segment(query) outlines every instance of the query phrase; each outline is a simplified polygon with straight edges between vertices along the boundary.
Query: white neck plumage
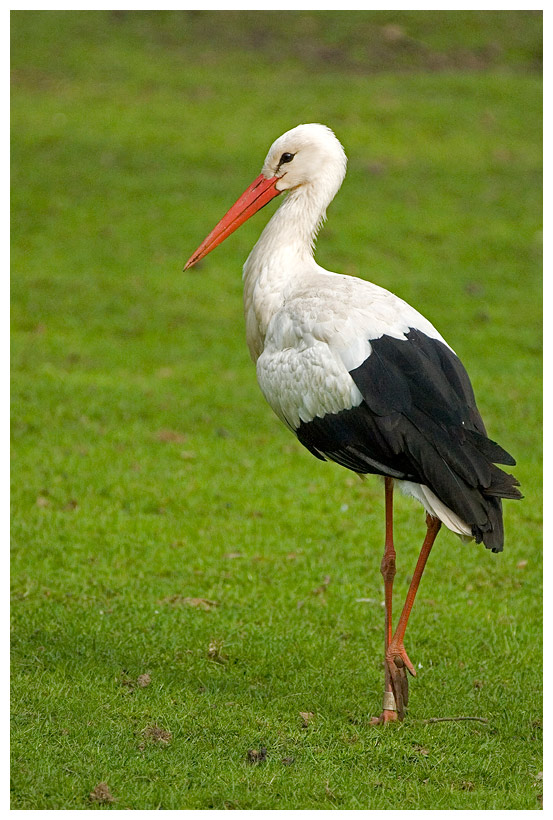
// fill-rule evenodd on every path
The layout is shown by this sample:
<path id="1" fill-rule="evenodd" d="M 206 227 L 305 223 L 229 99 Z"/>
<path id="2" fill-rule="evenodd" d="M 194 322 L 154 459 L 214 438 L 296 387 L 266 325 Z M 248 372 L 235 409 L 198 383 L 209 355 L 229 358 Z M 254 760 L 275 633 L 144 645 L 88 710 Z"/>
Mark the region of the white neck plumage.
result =
<path id="1" fill-rule="evenodd" d="M 269 265 L 274 268 L 276 259 L 292 262 L 294 268 L 302 261 L 312 259 L 316 236 L 326 214 L 326 208 L 328 204 L 312 186 L 304 185 L 292 190 L 285 195 L 286 197 L 263 231 L 244 266 L 244 275 L 251 275 Z"/>
<path id="2" fill-rule="evenodd" d="M 313 255 L 316 236 L 325 217 L 327 204 L 312 186 L 304 185 L 292 190 L 286 194 L 286 198 L 268 223 L 246 261 L 243 271 L 247 344 L 255 362 L 262 351 L 268 323 L 284 302 L 289 286 L 299 279 L 305 271 L 315 267 Z"/>

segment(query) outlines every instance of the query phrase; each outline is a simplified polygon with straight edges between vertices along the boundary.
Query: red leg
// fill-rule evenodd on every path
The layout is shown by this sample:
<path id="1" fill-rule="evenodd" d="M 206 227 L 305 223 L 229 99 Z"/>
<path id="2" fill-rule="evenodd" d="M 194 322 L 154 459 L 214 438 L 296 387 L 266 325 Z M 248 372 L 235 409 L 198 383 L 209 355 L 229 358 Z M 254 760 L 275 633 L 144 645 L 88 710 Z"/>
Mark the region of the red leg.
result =
<path id="1" fill-rule="evenodd" d="M 395 632 L 389 643 L 386 653 L 386 667 L 392 683 L 392 687 L 398 706 L 398 716 L 401 721 L 403 717 L 403 710 L 401 706 L 402 696 L 406 688 L 407 679 L 405 673 L 405 668 L 415 677 L 416 672 L 404 648 L 404 637 L 408 621 L 423 572 L 429 555 L 441 525 L 440 519 L 427 514 L 426 520 L 427 526 L 427 531 L 411 582 L 405 603 Z M 406 703 L 405 697 L 402 702 Z"/>
<path id="2" fill-rule="evenodd" d="M 385 656 L 388 651 L 392 638 L 392 603 L 393 583 L 396 572 L 396 554 L 393 541 L 393 479 L 385 477 L 385 515 L 386 525 L 384 554 L 381 564 L 381 573 L 384 579 L 385 599 Z M 399 718 L 393 691 L 392 680 L 388 664 L 385 662 L 385 685 L 382 714 L 377 718 L 372 718 L 371 723 L 375 725 L 395 721 Z"/>

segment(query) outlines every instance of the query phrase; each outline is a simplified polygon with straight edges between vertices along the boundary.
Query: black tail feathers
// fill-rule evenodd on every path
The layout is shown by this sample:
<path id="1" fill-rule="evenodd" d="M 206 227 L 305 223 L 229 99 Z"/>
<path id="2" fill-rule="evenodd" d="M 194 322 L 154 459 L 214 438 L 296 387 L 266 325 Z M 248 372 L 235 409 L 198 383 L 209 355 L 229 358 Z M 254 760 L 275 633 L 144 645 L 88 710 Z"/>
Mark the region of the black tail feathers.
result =
<path id="1" fill-rule="evenodd" d="M 492 479 L 489 487 L 479 488 L 485 505 L 488 520 L 484 526 L 478 525 L 472 525 L 472 532 L 477 543 L 483 542 L 486 548 L 495 553 L 503 551 L 504 534 L 501 498 L 517 500 L 524 498 L 519 489 L 519 481 L 512 475 L 505 472 L 492 464 Z M 499 448 L 509 460 L 500 463 L 516 464 L 515 460 L 492 441 L 488 442 Z M 498 460 L 496 455 L 494 460 Z"/>

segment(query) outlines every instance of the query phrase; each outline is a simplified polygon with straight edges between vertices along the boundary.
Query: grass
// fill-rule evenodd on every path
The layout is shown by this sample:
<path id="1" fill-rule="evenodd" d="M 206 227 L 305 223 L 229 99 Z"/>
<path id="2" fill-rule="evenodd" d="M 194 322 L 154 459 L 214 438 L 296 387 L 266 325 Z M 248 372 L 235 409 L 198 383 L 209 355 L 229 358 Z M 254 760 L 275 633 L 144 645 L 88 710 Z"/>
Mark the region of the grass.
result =
<path id="1" fill-rule="evenodd" d="M 516 809 L 539 808 L 541 752 L 540 380 L 541 16 L 526 12 L 113 13 L 36 11 L 12 13 L 13 239 L 12 249 L 13 547 L 12 808 L 221 809 Z M 375 478 L 362 483 L 340 467 L 319 464 L 280 426 L 260 396 L 243 338 L 240 267 L 273 206 L 229 239 L 196 273 L 180 273 L 185 259 L 255 175 L 273 138 L 303 121 L 323 121 L 334 128 L 350 156 L 349 173 L 318 245 L 318 260 L 328 268 L 364 276 L 400 294 L 430 318 L 466 362 L 490 434 L 516 456 L 525 500 L 505 505 L 506 550 L 496 557 L 443 531 L 428 565 L 408 631 L 407 650 L 420 667 L 405 724 L 378 731 L 367 725 L 381 698 L 383 493 Z M 424 530 L 421 508 L 397 499 L 397 605 L 404 596 Z M 429 717 L 482 716 L 489 722 L 424 723 Z M 114 803 L 88 797 L 100 782 L 107 783 Z"/>

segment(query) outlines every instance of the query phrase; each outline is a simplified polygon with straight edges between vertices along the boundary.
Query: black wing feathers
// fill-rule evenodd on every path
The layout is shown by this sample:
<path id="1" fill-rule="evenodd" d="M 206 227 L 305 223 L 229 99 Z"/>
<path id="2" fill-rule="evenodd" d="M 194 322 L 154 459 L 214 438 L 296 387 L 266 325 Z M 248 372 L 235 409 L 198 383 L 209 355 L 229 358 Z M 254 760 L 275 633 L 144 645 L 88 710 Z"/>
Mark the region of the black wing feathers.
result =
<path id="1" fill-rule="evenodd" d="M 515 461 L 505 450 L 487 437 L 485 427 L 477 408 L 470 380 L 460 360 L 445 344 L 412 328 L 405 338 L 397 339 L 385 336 L 371 341 L 372 352 L 362 365 L 349 372 L 364 399 L 359 406 L 301 424 L 296 432 L 300 441 L 317 457 L 331 459 L 359 473 L 375 473 L 425 484 L 451 509 L 471 526 L 474 537 L 496 552 L 502 550 L 503 540 L 501 498 L 521 498 L 517 480 L 496 467 L 496 463 L 514 465 Z"/>

